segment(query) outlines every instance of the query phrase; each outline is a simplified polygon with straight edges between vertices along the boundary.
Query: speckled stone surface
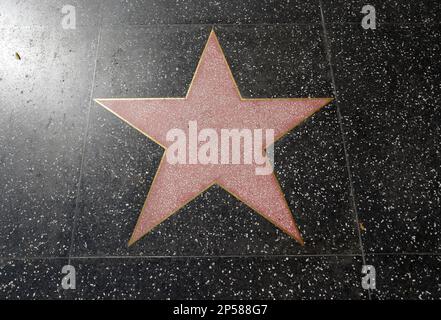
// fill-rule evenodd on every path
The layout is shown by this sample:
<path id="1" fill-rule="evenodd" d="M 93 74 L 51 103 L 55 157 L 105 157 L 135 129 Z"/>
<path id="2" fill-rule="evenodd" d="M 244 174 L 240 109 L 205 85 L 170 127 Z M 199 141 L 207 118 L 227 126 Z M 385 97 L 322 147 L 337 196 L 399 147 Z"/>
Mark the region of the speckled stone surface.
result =
<path id="1" fill-rule="evenodd" d="M 437 300 L 441 299 L 441 257 L 438 255 L 389 255 L 366 255 L 367 263 L 374 265 L 376 269 L 377 282 L 376 283 L 376 290 L 371 290 L 373 299 L 388 299 Z"/>
<path id="2" fill-rule="evenodd" d="M 99 25 L 101 21 L 100 16 L 100 7 L 105 0 L 70 0 L 66 2 L 55 0 L 24 1 L 10 0 L 2 0 L 0 4 L 0 26 L 53 26 L 59 27 L 63 16 L 62 7 L 68 5 L 75 7 L 76 17 L 76 26 L 94 26 Z"/>
<path id="3" fill-rule="evenodd" d="M 94 28 L 78 28 L 75 33 L 68 33 L 45 26 L 34 27 L 2 27 L 0 43 L 0 79 L 2 120 L 6 126 L 1 128 L 2 140 L 0 171 L 1 194 L 0 199 L 0 257 L 63 256 L 68 254 L 69 249 L 81 161 L 81 155 L 91 90 L 96 45 L 98 33 Z M 19 53 L 21 60 L 16 59 L 15 52 Z"/>
<path id="4" fill-rule="evenodd" d="M 108 299 L 117 297 L 127 299 L 318 299 L 333 299 L 344 298 L 361 299 L 367 294 L 358 286 L 360 259 L 352 257 L 338 258 L 333 257 L 289 258 L 241 257 L 243 258 L 219 258 L 119 259 L 81 259 L 73 261 L 82 276 L 78 284 L 79 290 L 69 293 L 70 298 L 85 298 Z"/>
<path id="5" fill-rule="evenodd" d="M 0 5 L 0 271 L 0 299 L 111 299 L 219 298 L 226 299 L 440 299 L 440 119 L 440 1 L 369 1 L 377 10 L 377 30 L 364 30 L 361 25 L 363 1 L 318 0 L 244 1 L 179 1 L 69 0 L 77 9 L 77 30 L 62 30 L 62 0 L 23 1 L 1 0 Z M 184 97 L 209 33 L 214 27 L 243 97 L 337 97 L 333 102 L 275 144 L 276 175 L 306 243 L 302 246 L 219 187 L 211 188 L 130 248 L 126 247 L 162 155 L 162 148 L 91 101 L 101 97 Z M 69 262 L 77 269 L 77 290 L 68 291 L 61 289 L 62 267 Z M 368 291 L 361 288 L 362 264 L 372 264 L 377 270 L 377 289 Z"/>
<path id="6" fill-rule="evenodd" d="M 372 0 L 368 1 L 362 0 L 321 0 L 322 6 L 328 23 L 351 23 L 359 25 L 364 14 L 361 12 L 364 5 L 372 5 L 375 9 L 378 23 L 386 23 L 402 25 L 403 24 L 439 24 L 439 19 L 441 12 L 441 3 L 437 0 L 404 1 L 400 0 Z"/>
<path id="7" fill-rule="evenodd" d="M 68 263 L 68 259 L 39 259 L 17 260 L 10 260 L 0 259 L 0 299 L 5 300 L 14 300 L 23 299 L 27 300 L 38 299 L 62 299 L 66 297 L 66 291 L 62 289 L 61 282 L 62 275 L 61 271 L 64 265 Z"/>
<path id="8" fill-rule="evenodd" d="M 357 208 L 360 220 L 366 229 L 362 234 L 365 250 L 369 252 L 426 252 L 441 253 L 441 195 L 440 191 L 441 143 L 441 130 L 439 124 L 441 117 L 440 98 L 441 94 L 439 65 L 441 61 L 441 30 L 438 24 L 434 27 L 418 25 L 407 26 L 385 25 L 374 31 L 360 32 L 357 25 L 337 25 L 329 28 L 335 67 L 338 99 L 342 114 L 353 178 Z"/>
<path id="9" fill-rule="evenodd" d="M 107 25 L 113 25 L 117 24 L 124 25 L 191 24 L 263 24 L 296 23 L 320 23 L 320 9 L 318 1 L 286 0 L 273 1 L 269 0 L 262 0 L 257 2 L 252 0 L 243 0 L 238 2 L 228 1 L 207 1 L 201 0 L 183 1 L 158 0 L 154 1 L 130 0 L 105 0 L 103 7 L 103 23 Z"/>

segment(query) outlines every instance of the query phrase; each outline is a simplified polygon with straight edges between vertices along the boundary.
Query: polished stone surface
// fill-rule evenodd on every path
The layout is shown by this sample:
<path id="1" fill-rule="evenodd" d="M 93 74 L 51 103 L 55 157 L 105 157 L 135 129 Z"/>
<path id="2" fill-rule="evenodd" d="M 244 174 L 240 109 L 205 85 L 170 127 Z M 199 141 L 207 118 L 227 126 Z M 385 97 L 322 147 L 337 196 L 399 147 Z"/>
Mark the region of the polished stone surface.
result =
<path id="1" fill-rule="evenodd" d="M 0 80 L 2 121 L 2 139 L 0 178 L 2 192 L 0 204 L 0 257 L 66 256 L 69 251 L 81 163 L 83 143 L 91 92 L 98 32 L 94 28 L 80 27 L 73 33 L 65 32 L 45 26 L 29 27 L 2 27 L 1 32 Z M 19 53 L 21 60 L 16 59 L 15 52 Z"/>
<path id="2" fill-rule="evenodd" d="M 438 255 L 417 255 L 409 254 L 389 255 L 367 255 L 367 263 L 375 265 L 377 278 L 376 290 L 372 290 L 372 298 L 377 300 L 394 299 L 432 300 L 439 300 L 441 296 L 441 278 L 440 274 L 441 270 L 441 257 Z"/>
<path id="3" fill-rule="evenodd" d="M 441 128 L 439 124 L 441 117 L 441 94 L 439 65 L 441 61 L 441 28 L 417 25 L 407 26 L 385 25 L 374 31 L 360 32 L 355 24 L 329 27 L 332 52 L 335 52 L 334 59 L 338 100 L 342 114 L 355 192 L 355 200 L 359 218 L 365 228 L 362 234 L 365 251 L 370 252 L 441 252 L 441 195 L 440 191 L 441 143 Z"/>
<path id="4" fill-rule="evenodd" d="M 313 257 L 309 258 L 299 257 L 280 257 L 274 258 L 268 257 L 214 258 L 122 259 L 81 259 L 73 261 L 78 267 L 78 272 L 84 275 L 78 284 L 79 289 L 71 293 L 70 299 L 79 297 L 104 299 L 117 298 L 132 299 L 136 298 L 153 299 L 299 299 L 331 299 L 346 298 L 359 299 L 367 295 L 358 285 L 360 258 L 354 257 L 337 258 L 333 257 Z"/>
<path id="5" fill-rule="evenodd" d="M 405 24 L 439 24 L 441 11 L 441 6 L 438 0 L 403 1 L 401 0 L 372 0 L 368 1 L 362 0 L 321 0 L 322 7 L 325 11 L 325 15 L 327 23 L 353 23 L 359 25 L 361 20 L 364 15 L 361 11 L 364 6 L 369 5 L 374 6 L 377 16 L 377 23 L 386 23 L 402 25 Z"/>
<path id="6" fill-rule="evenodd" d="M 0 299 L 14 300 L 23 299 L 27 300 L 36 299 L 66 299 L 66 292 L 61 285 L 61 279 L 63 275 L 61 271 L 64 265 L 68 263 L 68 259 L 54 259 L 8 260 L 0 259 Z"/>
<path id="7" fill-rule="evenodd" d="M 103 7 L 103 24 L 108 25 L 148 25 L 187 24 L 269 24 L 292 23 L 320 23 L 320 7 L 318 1 L 287 0 L 278 1 L 264 0 L 259 1 L 243 0 L 238 2 L 226 1 L 207 1 L 201 0 L 185 1 L 161 0 L 153 1 L 133 0 L 129 1 L 119 0 L 105 0 Z"/>
<path id="8" fill-rule="evenodd" d="M 372 1 L 378 17 L 376 30 L 364 30 L 361 25 L 363 1 L 322 0 L 240 1 L 170 1 L 76 0 L 68 2 L 77 8 L 77 29 L 63 30 L 61 24 L 63 2 L 55 0 L 30 1 L 1 0 L 0 9 L 0 298 L 20 299 L 139 298 L 384 299 L 440 299 L 440 155 L 440 1 Z M 275 147 L 276 175 L 305 240 L 303 247 L 219 187 L 212 187 L 133 246 L 126 246 L 161 158 L 163 149 L 92 101 L 98 97 L 180 97 L 186 93 L 209 32 L 214 27 L 243 97 L 336 97 L 333 102 L 278 142 Z M 70 262 L 77 270 L 77 290 L 68 291 L 61 289 L 62 266 Z M 363 261 L 376 267 L 377 288 L 367 291 L 361 285 Z"/>

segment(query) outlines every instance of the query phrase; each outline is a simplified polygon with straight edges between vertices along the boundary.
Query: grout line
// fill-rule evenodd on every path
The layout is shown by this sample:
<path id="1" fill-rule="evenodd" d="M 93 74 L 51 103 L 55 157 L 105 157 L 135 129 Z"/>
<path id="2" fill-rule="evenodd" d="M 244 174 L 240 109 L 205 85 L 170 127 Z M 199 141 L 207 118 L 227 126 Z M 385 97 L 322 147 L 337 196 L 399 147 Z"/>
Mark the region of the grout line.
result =
<path id="1" fill-rule="evenodd" d="M 315 254 L 307 255 L 309 254 L 293 255 L 266 255 L 260 254 L 262 255 L 185 255 L 181 256 L 159 255 L 146 256 L 142 255 L 138 256 L 134 255 L 122 256 L 106 256 L 100 257 L 80 256 L 72 257 L 72 259 L 77 260 L 100 259 L 147 259 L 145 260 L 152 259 L 273 259 L 296 258 L 313 258 L 336 257 L 334 258 L 343 257 L 353 257 L 362 256 L 359 254 L 321 254 L 313 255 Z"/>
<path id="2" fill-rule="evenodd" d="M 80 167 L 79 178 L 77 186 L 76 197 L 74 212 L 71 234 L 70 240 L 70 244 L 68 258 L 68 264 L 70 264 L 72 252 L 74 244 L 75 236 L 75 232 L 77 225 L 77 221 L 79 208 L 79 204 L 82 184 L 82 179 L 84 171 L 85 156 L 90 124 L 90 118 L 92 106 L 94 102 L 93 98 L 94 92 L 96 73 L 98 56 L 99 52 L 101 36 L 101 32 L 102 28 L 100 22 L 99 26 L 96 47 L 94 66 L 90 93 L 89 104 L 86 120 L 86 126 L 84 135 L 83 140 L 81 160 Z"/>
<path id="3" fill-rule="evenodd" d="M 175 27 L 186 26 L 205 27 L 209 26 L 232 27 L 260 27 L 258 26 L 267 27 L 287 26 L 306 25 L 304 26 L 311 25 L 318 25 L 316 26 L 322 25 L 320 21 L 316 22 L 302 22 L 270 23 L 218 23 L 214 22 L 210 23 L 160 23 L 153 24 L 137 23 L 111 23 L 103 24 L 103 28 L 124 27 Z"/>
<path id="4" fill-rule="evenodd" d="M 244 27 L 251 26 L 249 27 L 264 26 L 288 26 L 305 25 L 303 26 L 312 25 L 317 26 L 322 25 L 322 21 L 316 22 L 285 22 L 243 23 L 222 23 L 212 22 L 190 23 L 128 23 L 124 22 L 118 23 L 102 23 L 102 28 L 125 27 L 164 27 L 171 26 L 169 27 L 192 26 L 214 26 L 237 27 Z M 386 22 L 377 20 L 377 25 L 415 26 L 427 26 L 432 27 L 441 25 L 441 22 L 437 21 L 429 22 Z M 32 24 L 22 25 L 0 24 L 0 29 L 5 29 L 13 27 L 20 28 L 34 28 L 38 27 L 47 28 L 51 28 L 54 26 L 50 24 Z M 348 21 L 332 21 L 332 25 L 360 25 L 360 22 Z M 88 24 L 77 24 L 77 28 L 91 27 L 100 25 Z"/>
<path id="5" fill-rule="evenodd" d="M 164 255 L 156 255 L 148 256 L 142 255 L 138 256 L 134 255 L 120 256 L 102 256 L 104 257 L 82 256 L 72 257 L 72 259 L 137 259 L 197 259 L 231 259 L 235 258 L 239 259 L 256 258 L 272 259 L 285 258 L 309 258 L 332 257 L 347 257 L 362 256 L 359 254 L 320 254 L 314 255 L 314 254 L 286 255 L 280 255 L 276 254 L 272 255 L 266 255 L 263 254 L 259 255 L 184 255 L 180 256 Z"/>
<path id="6" fill-rule="evenodd" d="M 381 252 L 375 253 L 366 253 L 365 256 L 406 256 L 404 255 L 413 256 L 441 256 L 441 252 L 396 252 L 390 252 L 392 253 L 385 252 Z"/>
<path id="7" fill-rule="evenodd" d="M 128 259 L 194 259 L 227 258 L 308 258 L 331 257 L 361 257 L 361 253 L 330 253 L 328 254 L 272 254 L 268 255 L 262 254 L 238 255 L 169 255 L 110 255 L 96 256 L 92 255 L 88 256 L 70 256 L 70 259 Z M 437 257 L 441 256 L 441 252 L 379 252 L 375 253 L 367 253 L 365 256 L 412 256 L 430 256 Z M 69 256 L 43 256 L 21 257 L 13 256 L 9 257 L 5 256 L 0 258 L 0 261 L 4 261 L 11 260 L 9 261 L 44 260 L 68 260 Z"/>
<path id="8" fill-rule="evenodd" d="M 66 257 L 58 256 L 45 256 L 23 257 L 0 257 L 0 261 L 15 261 L 38 260 L 67 260 L 70 258 L 71 260 L 102 259 L 179 259 L 229 259 L 266 258 L 270 259 L 287 258 L 304 258 L 337 257 L 361 257 L 361 253 L 351 253 L 343 254 L 337 253 L 333 254 L 278 254 L 266 255 L 262 254 L 240 255 L 163 255 L 126 255 L 90 256 L 64 256 Z M 390 253 L 386 252 L 380 253 L 369 253 L 365 256 L 428 256 L 438 257 L 441 256 L 441 252 L 437 252 L 433 253 L 429 252 L 400 252 L 402 253 L 394 252 Z"/>
<path id="9" fill-rule="evenodd" d="M 209 26 L 232 27 L 257 27 L 262 26 L 262 27 L 295 26 L 321 26 L 323 22 L 295 22 L 273 23 L 204 23 L 158 23 L 154 24 L 138 23 L 109 23 L 103 24 L 103 28 L 126 27 L 180 27 L 187 26 L 204 27 Z M 410 26 L 431 26 L 429 27 L 437 26 L 441 24 L 440 22 L 409 22 L 405 23 L 393 22 L 383 22 L 377 21 L 377 26 L 381 25 Z M 360 22 L 348 21 L 335 21 L 331 24 L 338 25 L 360 25 Z"/>
<path id="10" fill-rule="evenodd" d="M 382 22 L 377 20 L 377 26 L 383 25 L 400 26 L 436 26 L 441 24 L 440 22 L 413 22 L 415 23 L 407 22 L 402 23 L 396 22 Z M 359 22 L 346 21 L 336 22 L 332 22 L 333 25 L 355 25 L 359 26 L 361 22 L 361 18 Z"/>
<path id="11" fill-rule="evenodd" d="M 322 0 L 319 0 L 319 3 L 321 16 L 324 40 L 331 78 L 335 100 L 337 115 L 344 152 L 347 172 L 349 181 L 350 195 L 352 206 L 354 212 L 355 218 L 356 228 L 358 235 L 359 242 L 363 264 L 366 265 L 366 259 L 363 244 L 361 232 L 359 225 L 359 217 L 355 197 L 355 192 L 353 184 L 352 175 L 350 164 L 350 160 L 346 142 L 344 129 L 341 112 L 338 102 L 338 96 L 333 65 L 332 64 L 332 56 L 330 44 L 328 38 L 328 34 L 324 14 Z M 368 289 L 368 297 L 371 301 L 371 293 Z"/>
<path id="12" fill-rule="evenodd" d="M 266 255 L 262 254 L 240 255 L 183 255 L 179 256 L 163 255 L 140 255 L 138 256 L 134 255 L 98 256 L 78 256 L 52 257 L 48 256 L 22 257 L 0 257 L 0 261 L 16 261 L 49 260 L 68 260 L 69 258 L 72 260 L 82 260 L 105 259 L 116 259 L 114 260 L 123 259 L 171 259 L 247 259 L 254 258 L 271 259 L 294 258 L 306 258 L 337 257 L 335 258 L 344 257 L 361 257 L 361 253 L 326 253 L 324 254 L 274 254 Z M 393 256 L 437 257 L 441 256 L 441 252 L 379 252 L 377 253 L 369 253 L 365 256 Z"/>
<path id="13" fill-rule="evenodd" d="M 0 257 L 0 260 L 14 260 L 18 261 L 35 260 L 65 260 L 69 259 L 73 260 L 100 259 L 167 259 L 236 259 L 259 258 L 266 259 L 295 258 L 310 258 L 333 257 L 354 257 L 361 256 L 358 252 L 353 254 L 303 254 L 297 255 L 291 254 L 283 255 L 278 254 L 270 255 L 231 255 L 183 255 L 179 256 L 175 255 L 130 255 L 100 256 L 87 256 L 53 257 L 45 256 L 47 257 Z"/>

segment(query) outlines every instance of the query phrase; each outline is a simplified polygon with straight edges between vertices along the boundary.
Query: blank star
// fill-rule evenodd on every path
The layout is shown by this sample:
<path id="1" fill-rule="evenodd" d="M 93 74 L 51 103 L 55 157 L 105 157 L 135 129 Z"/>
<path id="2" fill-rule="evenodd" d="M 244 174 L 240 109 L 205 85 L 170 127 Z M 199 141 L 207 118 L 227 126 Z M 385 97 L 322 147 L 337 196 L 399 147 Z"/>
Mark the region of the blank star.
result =
<path id="1" fill-rule="evenodd" d="M 276 140 L 295 127 L 330 102 L 332 98 L 246 99 L 242 98 L 230 70 L 215 33 L 212 31 L 204 49 L 186 97 L 180 98 L 96 99 L 98 103 L 166 149 L 173 143 L 166 140 L 166 135 L 169 130 L 177 128 L 187 132 L 189 121 L 197 121 L 198 128 L 212 128 L 219 132 L 224 128 L 273 129 Z M 255 175 L 256 164 L 169 164 L 164 154 L 129 242 L 133 244 L 156 226 L 176 212 L 211 186 L 217 184 L 299 242 L 304 244 L 301 235 L 295 223 L 280 186 L 274 173 L 267 175 Z"/>

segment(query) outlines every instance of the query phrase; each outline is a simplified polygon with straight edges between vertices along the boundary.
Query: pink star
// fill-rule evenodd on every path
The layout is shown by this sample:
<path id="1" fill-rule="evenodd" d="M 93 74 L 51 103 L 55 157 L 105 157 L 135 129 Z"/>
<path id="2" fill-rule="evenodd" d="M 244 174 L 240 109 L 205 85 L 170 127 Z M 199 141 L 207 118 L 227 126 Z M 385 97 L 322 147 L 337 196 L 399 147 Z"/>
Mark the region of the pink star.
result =
<path id="1" fill-rule="evenodd" d="M 212 128 L 218 131 L 225 128 L 273 129 L 276 140 L 295 127 L 331 101 L 331 98 L 246 99 L 242 98 L 216 36 L 212 30 L 203 52 L 187 94 L 185 98 L 96 99 L 98 103 L 166 149 L 173 143 L 166 140 L 166 134 L 171 129 L 179 128 L 187 133 L 189 121 L 197 121 L 198 128 Z M 256 164 L 169 164 L 164 154 L 128 245 L 132 244 L 214 184 L 220 186 L 303 245 L 303 241 L 274 173 L 267 175 L 255 175 Z"/>

